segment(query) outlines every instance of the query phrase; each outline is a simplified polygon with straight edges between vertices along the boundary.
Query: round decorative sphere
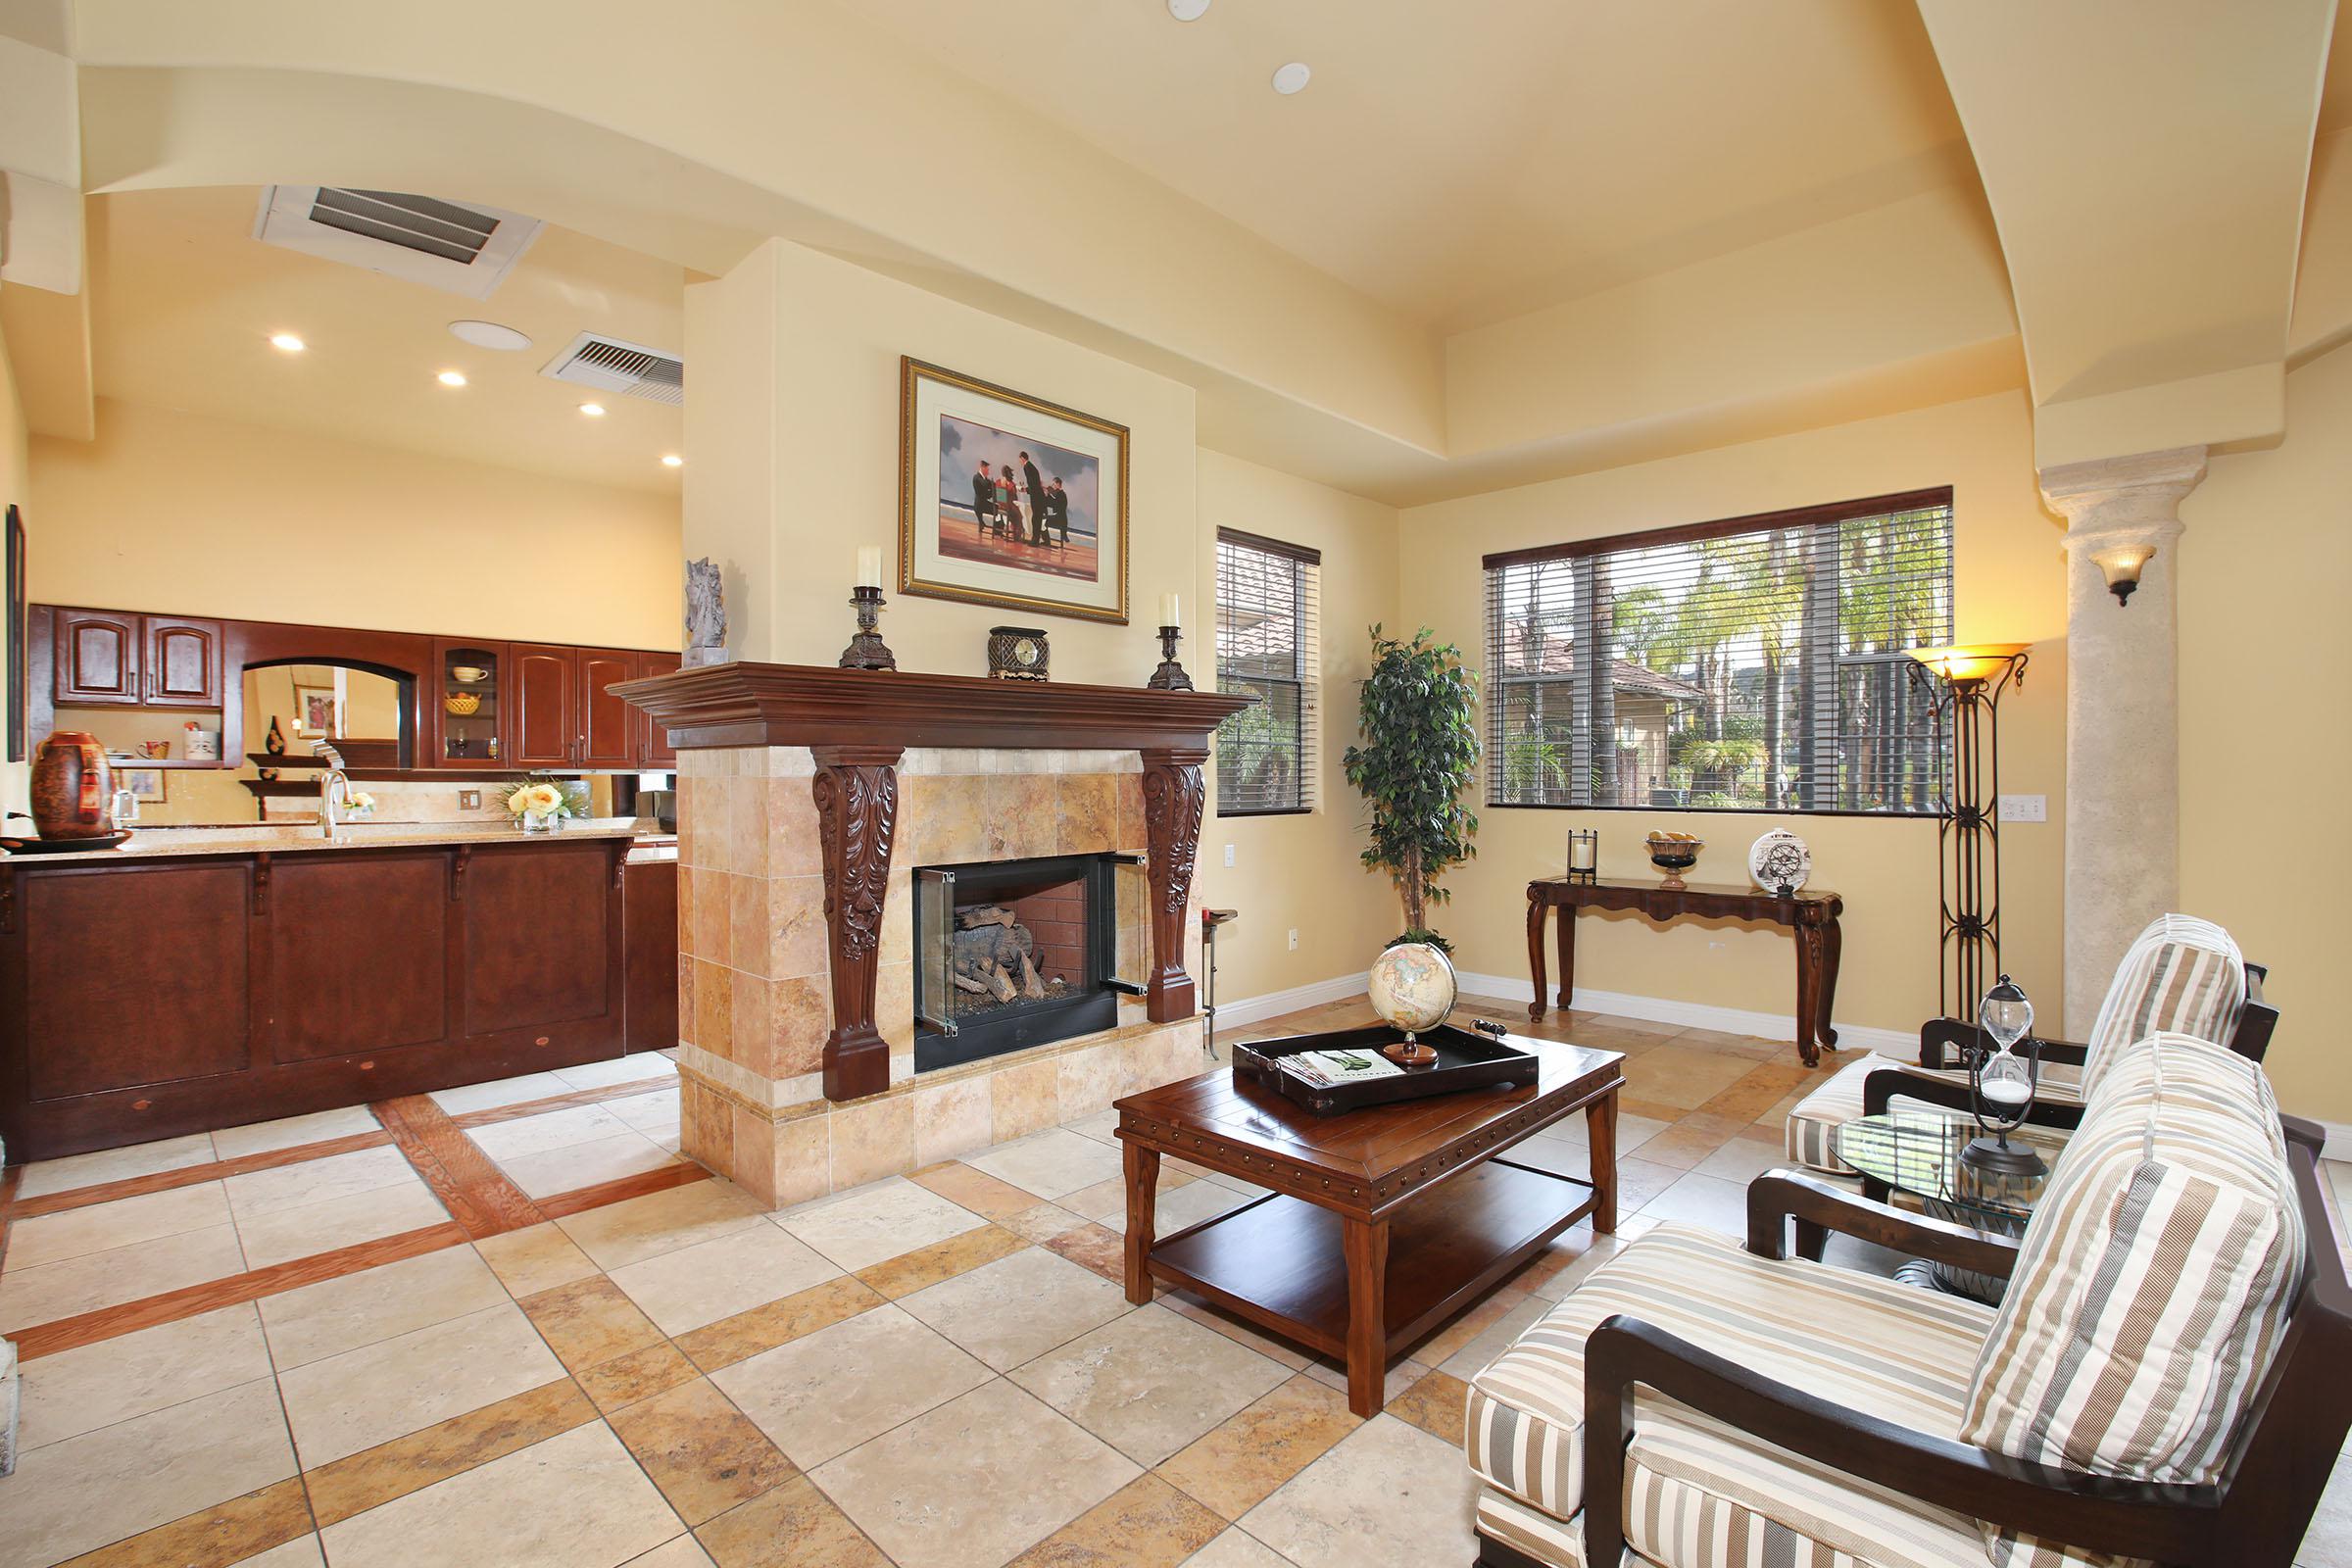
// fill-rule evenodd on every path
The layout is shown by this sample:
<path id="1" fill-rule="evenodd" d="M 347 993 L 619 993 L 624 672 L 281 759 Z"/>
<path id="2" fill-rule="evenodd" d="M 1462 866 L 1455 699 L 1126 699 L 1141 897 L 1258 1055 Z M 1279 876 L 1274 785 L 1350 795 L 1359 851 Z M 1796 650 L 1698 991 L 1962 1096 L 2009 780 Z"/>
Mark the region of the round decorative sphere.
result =
<path id="1" fill-rule="evenodd" d="M 1458 989 L 1454 968 L 1446 955 L 1435 946 L 1422 943 L 1405 943 L 1386 949 L 1371 965 L 1367 981 L 1367 995 L 1377 1014 L 1394 1027 L 1413 1034 L 1432 1029 L 1444 1021 L 1455 1004 Z"/>

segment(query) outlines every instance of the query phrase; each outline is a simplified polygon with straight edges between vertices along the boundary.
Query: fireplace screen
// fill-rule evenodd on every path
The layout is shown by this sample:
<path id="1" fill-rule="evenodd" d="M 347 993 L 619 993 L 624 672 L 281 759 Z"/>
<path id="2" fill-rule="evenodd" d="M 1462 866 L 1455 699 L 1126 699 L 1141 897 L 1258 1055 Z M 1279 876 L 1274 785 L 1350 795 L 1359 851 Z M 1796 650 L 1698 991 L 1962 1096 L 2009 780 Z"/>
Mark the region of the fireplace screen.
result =
<path id="1" fill-rule="evenodd" d="M 1139 857 L 1083 855 L 915 868 L 914 874 L 916 1070 L 953 1065 L 1111 1027 L 1116 1022 L 1118 994 L 1141 992 L 1137 978 L 1120 974 L 1121 877 L 1141 883 Z"/>

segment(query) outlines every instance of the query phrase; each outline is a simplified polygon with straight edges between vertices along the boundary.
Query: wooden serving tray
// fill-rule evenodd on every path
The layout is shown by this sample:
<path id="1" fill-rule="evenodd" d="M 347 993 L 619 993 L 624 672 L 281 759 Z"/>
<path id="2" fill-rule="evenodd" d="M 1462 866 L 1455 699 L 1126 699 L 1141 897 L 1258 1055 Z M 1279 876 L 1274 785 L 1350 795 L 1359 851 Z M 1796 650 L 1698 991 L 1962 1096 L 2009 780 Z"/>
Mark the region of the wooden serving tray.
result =
<path id="1" fill-rule="evenodd" d="M 1235 1077 L 1253 1082 L 1319 1115 L 1337 1114 L 1370 1105 L 1437 1096 L 1504 1084 L 1531 1085 L 1541 1076 L 1538 1058 L 1504 1040 L 1446 1025 L 1418 1033 L 1414 1038 L 1438 1052 L 1438 1061 L 1432 1066 L 1405 1070 L 1397 1074 L 1325 1087 L 1314 1086 L 1280 1069 L 1278 1057 L 1310 1051 L 1347 1050 L 1379 1054 L 1383 1048 L 1403 1041 L 1403 1033 L 1387 1024 L 1234 1045 Z"/>

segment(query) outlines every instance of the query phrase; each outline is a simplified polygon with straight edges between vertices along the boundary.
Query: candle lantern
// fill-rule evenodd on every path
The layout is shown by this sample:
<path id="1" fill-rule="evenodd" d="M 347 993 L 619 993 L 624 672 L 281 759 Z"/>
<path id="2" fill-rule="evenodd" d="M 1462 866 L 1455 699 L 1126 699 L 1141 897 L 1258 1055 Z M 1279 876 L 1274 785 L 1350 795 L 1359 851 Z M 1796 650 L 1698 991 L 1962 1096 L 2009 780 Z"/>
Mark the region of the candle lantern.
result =
<path id="1" fill-rule="evenodd" d="M 1590 829 L 1571 829 L 1568 834 L 1566 867 L 1568 877 L 1581 880 L 1592 880 L 1596 876 L 1597 860 L 1597 832 Z"/>
<path id="2" fill-rule="evenodd" d="M 1969 1063 L 1972 1114 L 1981 1132 L 1962 1152 L 1961 1160 L 1983 1172 L 2006 1176 L 2038 1176 L 2045 1168 L 2039 1155 L 2029 1147 L 2009 1144 L 2008 1134 L 2024 1124 L 2035 1098 L 2040 1041 L 2029 1038 L 2023 1054 L 2014 1049 L 2030 1032 L 2034 1010 L 2022 989 L 2004 973 L 1980 1004 L 1979 1023 L 1984 1037 L 1971 1050 Z"/>

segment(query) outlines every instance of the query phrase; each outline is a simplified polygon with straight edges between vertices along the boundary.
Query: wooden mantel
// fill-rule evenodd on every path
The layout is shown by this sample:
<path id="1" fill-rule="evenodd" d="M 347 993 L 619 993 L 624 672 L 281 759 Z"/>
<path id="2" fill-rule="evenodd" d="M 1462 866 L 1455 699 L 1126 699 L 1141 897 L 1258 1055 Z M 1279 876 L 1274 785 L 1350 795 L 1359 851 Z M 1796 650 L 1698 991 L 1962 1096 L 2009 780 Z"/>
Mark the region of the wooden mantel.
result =
<path id="1" fill-rule="evenodd" d="M 888 1087 L 888 1049 L 875 1024 L 877 958 L 898 808 L 897 766 L 906 748 L 1137 751 L 1142 756 L 1152 962 L 1147 990 L 1148 1017 L 1160 1023 L 1193 1014 L 1196 986 L 1184 967 L 1184 921 L 1197 857 L 1210 733 L 1221 720 L 1255 701 L 1253 696 L 731 662 L 612 685 L 608 689 L 648 712 L 678 751 L 775 746 L 810 748 L 816 765 L 811 790 L 818 816 L 835 1022 L 824 1049 L 824 1094 L 837 1102 L 880 1093 Z"/>
<path id="2" fill-rule="evenodd" d="M 1219 721 L 1254 702 L 1254 696 L 904 672 L 731 662 L 615 684 L 608 689 L 647 711 L 679 750 L 756 746 L 891 745 L 900 747 L 1105 750 L 1202 747 Z"/>

